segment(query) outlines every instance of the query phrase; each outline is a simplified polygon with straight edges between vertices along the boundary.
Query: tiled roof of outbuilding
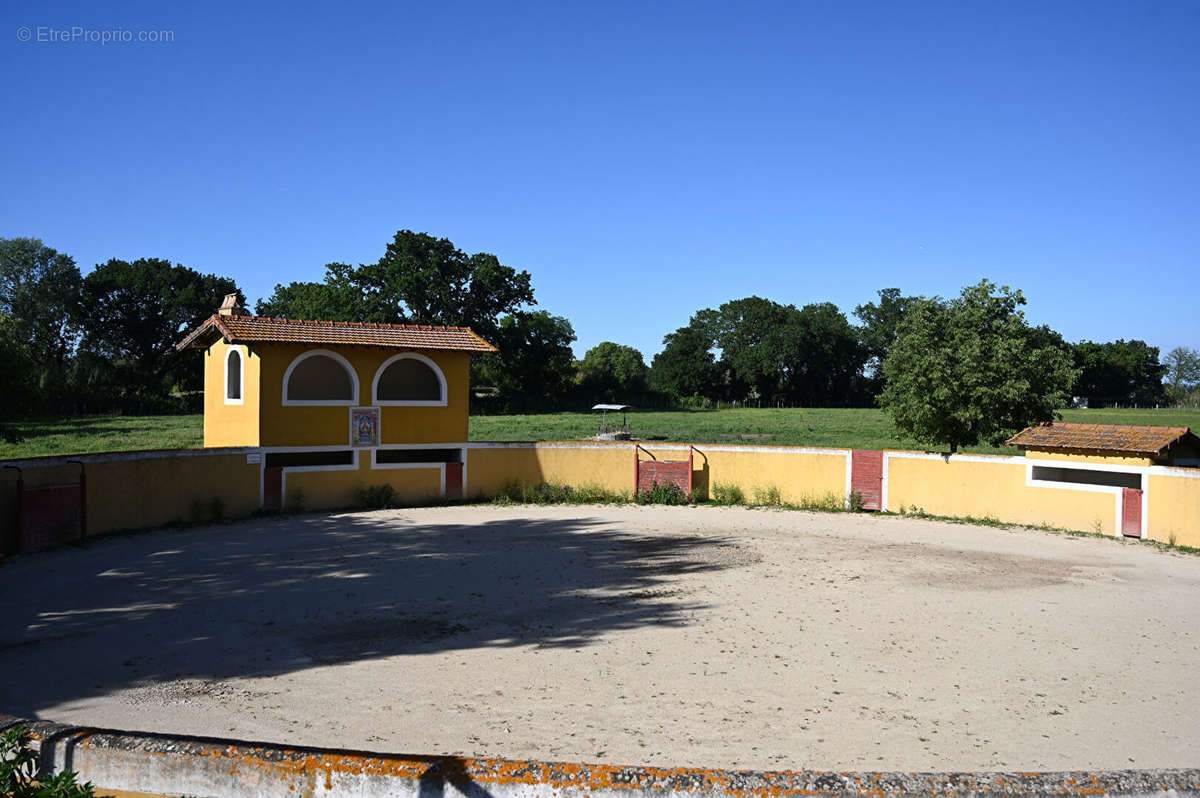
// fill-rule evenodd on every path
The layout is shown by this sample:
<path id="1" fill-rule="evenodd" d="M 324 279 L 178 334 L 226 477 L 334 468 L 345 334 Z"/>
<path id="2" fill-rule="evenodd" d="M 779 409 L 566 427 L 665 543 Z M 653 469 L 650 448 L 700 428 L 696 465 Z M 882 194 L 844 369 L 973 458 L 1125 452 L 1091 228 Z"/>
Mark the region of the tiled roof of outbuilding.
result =
<path id="1" fill-rule="evenodd" d="M 488 354 L 499 350 L 466 327 L 455 327 L 299 320 L 281 318 L 214 314 L 177 345 L 177 349 L 205 348 L 219 337 L 230 343 L 287 343 L 364 346 L 406 349 L 463 351 Z"/>
<path id="2" fill-rule="evenodd" d="M 1029 427 L 1009 439 L 1006 444 L 1037 450 L 1060 451 L 1102 451 L 1116 454 L 1150 456 L 1160 455 L 1170 446 L 1186 436 L 1193 437 L 1187 427 L 1141 426 L 1067 423 L 1054 422 Z"/>

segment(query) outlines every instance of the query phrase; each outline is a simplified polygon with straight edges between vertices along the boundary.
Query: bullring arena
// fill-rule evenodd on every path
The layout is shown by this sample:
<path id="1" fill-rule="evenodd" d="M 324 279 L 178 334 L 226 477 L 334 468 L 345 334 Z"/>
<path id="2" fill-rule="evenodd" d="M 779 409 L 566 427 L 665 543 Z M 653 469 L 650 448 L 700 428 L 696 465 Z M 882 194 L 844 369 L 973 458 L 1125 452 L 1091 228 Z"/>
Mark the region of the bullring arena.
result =
<path id="1" fill-rule="evenodd" d="M 10 561 L 4 566 L 0 626 L 0 707 L 14 715 L 122 729 L 433 755 L 768 770 L 1032 770 L 1194 767 L 1200 730 L 1200 557 L 1123 541 L 884 516 L 712 507 L 475 506 L 275 517 L 107 539 Z"/>
<path id="2" fill-rule="evenodd" d="M 1199 794 L 1200 673 L 1200 439 L 1187 428 L 1055 423 L 1030 427 L 1011 439 L 1016 456 L 635 441 L 487 442 L 469 439 L 469 357 L 496 350 L 467 328 L 337 323 L 247 316 L 233 296 L 180 343 L 205 358 L 204 448 L 35 458 L 0 463 L 0 549 L 5 555 L 0 586 L 0 728 L 31 722 L 44 773 L 71 770 L 105 788 L 188 795 L 467 796 L 471 798 L 838 795 Z M 616 502 L 549 506 L 487 503 L 552 496 Z M 982 527 L 931 520 L 930 515 L 987 521 Z M 346 512 L 345 507 L 408 506 L 404 509 Z M 634 504 L 671 496 L 687 505 Z"/>

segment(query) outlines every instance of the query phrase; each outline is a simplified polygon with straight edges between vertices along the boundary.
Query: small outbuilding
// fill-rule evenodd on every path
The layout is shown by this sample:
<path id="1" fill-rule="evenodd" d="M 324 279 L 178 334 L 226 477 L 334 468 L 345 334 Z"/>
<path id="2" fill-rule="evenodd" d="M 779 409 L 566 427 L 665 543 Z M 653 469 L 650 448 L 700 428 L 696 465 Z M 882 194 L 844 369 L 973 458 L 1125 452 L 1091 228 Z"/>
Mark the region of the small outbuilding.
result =
<path id="1" fill-rule="evenodd" d="M 471 355 L 498 351 L 469 328 L 302 320 L 251 316 L 237 305 L 237 295 L 228 296 L 220 309 L 176 346 L 205 352 L 204 446 L 209 447 L 258 447 L 263 470 L 263 505 L 269 508 L 350 504 L 356 489 L 388 484 L 400 495 L 429 498 L 461 494 L 469 418 L 469 368 Z"/>
<path id="2" fill-rule="evenodd" d="M 1200 439 L 1186 427 L 1112 425 L 1053 422 L 1029 427 L 1007 440 L 1008 445 L 1022 448 L 1026 457 L 1026 486 L 1109 493 L 1116 497 L 1116 529 L 1124 536 L 1144 538 L 1149 534 L 1145 500 L 1153 469 L 1158 466 L 1200 467 Z"/>

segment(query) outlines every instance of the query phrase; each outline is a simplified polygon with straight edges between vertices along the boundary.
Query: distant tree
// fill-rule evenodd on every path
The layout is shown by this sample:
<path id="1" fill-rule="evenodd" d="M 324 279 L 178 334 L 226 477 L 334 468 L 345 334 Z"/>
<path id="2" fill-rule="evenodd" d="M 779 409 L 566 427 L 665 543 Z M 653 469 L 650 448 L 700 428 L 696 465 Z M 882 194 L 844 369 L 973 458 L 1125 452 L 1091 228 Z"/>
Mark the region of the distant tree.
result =
<path id="1" fill-rule="evenodd" d="M 652 389 L 679 397 L 701 396 L 714 399 L 718 398 L 721 379 L 721 372 L 713 352 L 715 342 L 710 332 L 700 326 L 689 325 L 666 335 L 663 340 L 664 349 L 654 357 L 649 372 L 649 384 Z"/>
<path id="2" fill-rule="evenodd" d="M 863 352 L 855 332 L 843 314 L 831 303 L 810 304 L 800 308 L 754 296 L 722 304 L 718 310 L 700 310 L 693 319 L 693 325 L 708 332 L 721 352 L 721 365 L 729 371 L 731 387 L 744 386 L 742 398 L 756 398 L 761 401 L 816 405 L 844 405 L 850 402 L 863 359 Z"/>
<path id="3" fill-rule="evenodd" d="M 567 395 L 574 383 L 575 369 L 571 344 L 576 338 L 570 321 L 543 311 L 519 313 L 502 317 L 492 341 L 500 350 L 498 354 L 482 356 L 476 360 L 476 376 L 472 379 L 476 385 L 494 387 L 509 409 L 542 409 L 553 406 Z"/>
<path id="4" fill-rule="evenodd" d="M 26 371 L 19 377 L 36 386 L 40 405 L 51 401 L 65 390 L 67 362 L 75 347 L 78 333 L 74 324 L 81 281 L 80 273 L 72 258 L 44 245 L 41 240 L 33 238 L 0 239 L 0 313 L 6 316 L 7 335 L 19 343 L 29 359 L 24 362 Z"/>
<path id="5" fill-rule="evenodd" d="M 1057 336 L 1046 327 L 1031 328 L 1018 308 L 1026 302 L 1020 292 L 985 281 L 963 289 L 959 298 L 945 301 L 936 298 L 913 300 L 898 328 L 898 337 L 882 365 L 889 383 L 878 400 L 898 428 L 926 445 L 948 445 L 951 452 L 984 441 L 995 446 L 1029 424 L 1052 420 L 1057 410 L 1065 406 L 1074 377 L 1070 351 L 1054 342 Z"/>
<path id="6" fill-rule="evenodd" d="M 340 263 L 329 263 L 323 283 L 303 282 L 276 286 L 272 296 L 258 303 L 256 309 L 260 315 L 388 323 L 408 323 L 468 326 L 488 339 L 498 333 L 500 316 L 514 314 L 535 302 L 529 273 L 502 265 L 496 256 L 487 253 L 467 254 L 456 248 L 450 240 L 408 230 L 399 230 L 378 262 L 355 267 Z"/>
<path id="7" fill-rule="evenodd" d="M 1168 383 L 1173 388 L 1177 390 L 1185 390 L 1200 386 L 1200 351 L 1189 347 L 1180 346 L 1172 349 L 1164 358 Z"/>
<path id="8" fill-rule="evenodd" d="M 99 265 L 83 281 L 79 318 L 83 334 L 81 347 L 86 354 L 105 358 L 111 365 L 115 388 L 125 394 L 145 398 L 165 396 L 172 388 L 185 390 L 202 388 L 202 360 L 175 350 L 175 346 L 189 330 L 214 313 L 227 293 L 241 293 L 232 279 L 198 272 L 181 265 L 173 265 L 167 260 L 150 258 L 125 261 L 114 259 Z"/>
<path id="9" fill-rule="evenodd" d="M 1172 404 L 1194 406 L 1200 402 L 1200 351 L 1187 347 L 1174 347 L 1164 358 L 1168 383 L 1165 389 L 1168 399 Z"/>
<path id="10" fill-rule="evenodd" d="M 637 397 L 644 395 L 647 389 L 647 369 L 642 354 L 634 348 L 610 342 L 603 342 L 586 352 L 579 368 L 579 381 L 581 390 L 588 401 L 603 402 L 631 402 Z"/>
<path id="11" fill-rule="evenodd" d="M 865 368 L 872 378 L 875 392 L 881 391 L 885 382 L 882 371 L 882 363 L 897 337 L 898 329 L 907 309 L 917 297 L 903 296 L 898 288 L 886 288 L 877 292 L 880 300 L 876 303 L 866 303 L 856 306 L 854 314 L 863 324 L 858 330 L 865 360 Z"/>
<path id="12" fill-rule="evenodd" d="M 258 315 L 265 316 L 334 321 L 369 321 L 367 310 L 361 289 L 353 281 L 351 277 L 354 267 L 340 263 L 331 263 L 326 265 L 326 277 L 324 282 L 293 282 L 286 285 L 276 285 L 272 296 L 256 303 L 255 311 Z"/>
<path id="13" fill-rule="evenodd" d="M 1093 403 L 1152 405 L 1165 401 L 1162 379 L 1166 369 L 1158 360 L 1159 350 L 1140 340 L 1119 340 L 1105 343 L 1081 342 L 1074 347 L 1074 364 L 1082 372 L 1073 390 L 1075 395 L 1087 397 Z"/>

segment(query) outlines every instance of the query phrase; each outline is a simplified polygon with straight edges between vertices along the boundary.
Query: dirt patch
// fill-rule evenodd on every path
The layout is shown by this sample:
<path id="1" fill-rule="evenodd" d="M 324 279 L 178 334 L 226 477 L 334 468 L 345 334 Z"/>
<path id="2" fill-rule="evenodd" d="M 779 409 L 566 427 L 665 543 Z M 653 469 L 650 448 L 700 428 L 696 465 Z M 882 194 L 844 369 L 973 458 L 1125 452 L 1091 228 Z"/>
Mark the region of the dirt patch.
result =
<path id="1" fill-rule="evenodd" d="M 1087 581 L 1095 567 L 1086 562 L 1059 557 L 1036 557 L 1017 554 L 968 550 L 924 544 L 898 544 L 875 549 L 878 555 L 891 561 L 891 576 L 922 587 L 972 591 L 1019 591 L 1056 585 L 1079 584 Z"/>

